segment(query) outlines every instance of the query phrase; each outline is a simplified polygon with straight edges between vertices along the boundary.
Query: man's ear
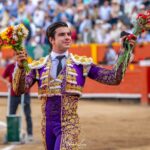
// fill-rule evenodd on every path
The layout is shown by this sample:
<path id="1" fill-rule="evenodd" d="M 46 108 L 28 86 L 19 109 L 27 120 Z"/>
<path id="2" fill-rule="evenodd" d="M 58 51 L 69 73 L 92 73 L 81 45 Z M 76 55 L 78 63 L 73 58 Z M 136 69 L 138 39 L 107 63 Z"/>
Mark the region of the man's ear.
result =
<path id="1" fill-rule="evenodd" d="M 52 39 L 53 38 L 49 37 L 49 42 L 52 43 Z"/>

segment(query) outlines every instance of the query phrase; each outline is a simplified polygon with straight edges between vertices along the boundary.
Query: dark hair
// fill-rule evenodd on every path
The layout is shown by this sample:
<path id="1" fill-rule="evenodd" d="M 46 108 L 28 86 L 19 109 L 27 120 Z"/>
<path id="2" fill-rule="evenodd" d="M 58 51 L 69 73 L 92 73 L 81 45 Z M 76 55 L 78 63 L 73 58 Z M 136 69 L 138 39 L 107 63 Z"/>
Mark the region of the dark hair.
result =
<path id="1" fill-rule="evenodd" d="M 55 34 L 55 30 L 58 28 L 63 27 L 68 27 L 68 25 L 64 22 L 54 22 L 56 23 L 51 23 L 53 24 L 49 25 L 46 31 L 46 34 L 49 42 L 49 36 L 50 37 L 54 38 Z M 50 43 L 50 46 L 52 46 L 50 42 L 48 43 Z"/>

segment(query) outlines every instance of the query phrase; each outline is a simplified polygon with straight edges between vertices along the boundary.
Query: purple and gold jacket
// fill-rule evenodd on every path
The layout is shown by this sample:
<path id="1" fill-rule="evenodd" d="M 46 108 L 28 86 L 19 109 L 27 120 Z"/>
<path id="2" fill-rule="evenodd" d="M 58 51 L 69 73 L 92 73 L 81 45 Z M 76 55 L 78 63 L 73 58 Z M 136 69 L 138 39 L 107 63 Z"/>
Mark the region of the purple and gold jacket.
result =
<path id="1" fill-rule="evenodd" d="M 99 66 L 97 66 L 92 62 L 92 58 L 88 58 L 85 56 L 81 56 L 70 54 L 66 62 L 66 66 L 65 67 L 60 73 L 56 79 L 53 79 L 50 75 L 51 63 L 49 55 L 43 58 L 43 57 L 39 60 L 38 61 L 34 61 L 29 65 L 31 69 L 30 73 L 26 75 L 24 70 L 22 70 L 16 67 L 13 76 L 13 87 L 16 93 L 19 94 L 24 93 L 25 90 L 29 88 L 37 81 L 38 83 L 38 93 L 39 97 L 48 97 L 56 95 L 69 94 L 76 94 L 80 96 L 82 93 L 82 89 L 84 85 L 86 77 L 88 77 L 104 84 L 112 85 L 116 85 L 120 84 L 121 81 L 123 76 L 123 69 L 122 71 L 123 61 L 117 69 L 115 67 L 111 70 L 106 69 Z"/>
<path id="2" fill-rule="evenodd" d="M 31 70 L 29 74 L 25 74 L 24 70 L 20 69 L 16 66 L 13 76 L 13 87 L 14 91 L 18 94 L 24 93 L 26 89 L 30 88 L 36 81 L 38 84 L 38 94 L 42 102 L 42 110 L 43 116 L 42 127 L 43 139 L 46 139 L 45 144 L 45 148 L 48 149 L 47 142 L 48 144 L 48 137 L 47 128 L 48 120 L 51 124 L 52 120 L 55 122 L 59 122 L 61 130 L 61 149 L 78 149 L 79 135 L 80 131 L 79 126 L 79 118 L 77 113 L 78 101 L 81 95 L 84 85 L 86 77 L 88 77 L 104 84 L 112 85 L 116 85 L 120 83 L 122 79 L 123 75 L 123 69 L 124 61 L 121 62 L 118 68 L 115 67 L 111 70 L 109 70 L 93 64 L 92 59 L 85 56 L 80 56 L 69 54 L 69 57 L 67 58 L 66 65 L 62 70 L 56 79 L 53 79 L 50 74 L 51 64 L 50 56 L 47 56 L 37 61 L 33 61 L 30 65 Z M 66 145 L 67 141 L 72 144 L 71 145 L 67 144 Z"/>

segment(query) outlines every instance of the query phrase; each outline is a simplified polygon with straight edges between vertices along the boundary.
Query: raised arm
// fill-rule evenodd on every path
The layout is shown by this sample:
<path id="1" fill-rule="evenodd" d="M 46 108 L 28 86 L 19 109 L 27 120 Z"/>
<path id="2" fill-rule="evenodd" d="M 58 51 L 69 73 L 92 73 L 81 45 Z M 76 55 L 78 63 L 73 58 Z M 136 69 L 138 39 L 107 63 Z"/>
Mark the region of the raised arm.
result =
<path id="1" fill-rule="evenodd" d="M 122 39 L 122 43 L 124 50 L 125 51 L 121 53 L 118 58 L 117 62 L 113 68 L 112 70 L 106 69 L 98 66 L 94 64 L 92 64 L 88 74 L 88 77 L 104 84 L 112 85 L 116 85 L 120 84 L 121 81 L 123 77 L 126 70 L 126 66 L 127 67 L 132 54 L 126 55 L 126 52 L 124 52 L 129 50 L 128 44 L 127 46 L 124 42 L 129 35 L 125 35 Z M 135 44 L 135 42 L 136 38 L 134 37 L 132 38 L 128 41 L 130 45 L 130 46 L 134 46 Z"/>
<path id="2" fill-rule="evenodd" d="M 35 70 L 31 70 L 27 75 L 23 67 L 22 62 L 22 61 L 27 59 L 27 56 L 25 52 L 24 51 L 20 51 L 20 52 L 16 54 L 16 59 L 17 61 L 16 66 L 14 70 L 13 77 L 13 81 L 12 83 L 14 92 L 18 95 L 22 94 L 22 93 L 26 92 L 26 90 L 30 88 L 36 81 L 36 72 Z"/>
<path id="3" fill-rule="evenodd" d="M 115 66 L 112 70 L 111 70 L 103 68 L 94 64 L 93 63 L 89 71 L 88 77 L 99 82 L 110 85 L 116 85 L 120 84 L 121 81 L 123 77 L 123 61 L 117 69 L 117 71 Z"/>
<path id="4" fill-rule="evenodd" d="M 12 83 L 13 89 L 16 94 L 17 95 L 21 95 L 21 94 L 26 92 L 36 81 L 36 75 L 35 70 L 31 70 L 27 76 L 26 73 L 24 69 L 20 68 L 16 65 L 13 75 L 13 81 Z"/>

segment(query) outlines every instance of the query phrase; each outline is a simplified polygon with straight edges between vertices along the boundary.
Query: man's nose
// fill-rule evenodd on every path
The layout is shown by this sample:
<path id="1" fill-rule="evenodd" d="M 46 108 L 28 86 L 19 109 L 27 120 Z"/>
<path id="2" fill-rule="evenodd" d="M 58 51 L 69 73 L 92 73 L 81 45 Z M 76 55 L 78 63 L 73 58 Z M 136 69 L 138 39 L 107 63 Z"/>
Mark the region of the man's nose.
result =
<path id="1" fill-rule="evenodd" d="M 65 37 L 66 39 L 70 39 L 72 37 L 70 35 L 66 34 Z"/>

